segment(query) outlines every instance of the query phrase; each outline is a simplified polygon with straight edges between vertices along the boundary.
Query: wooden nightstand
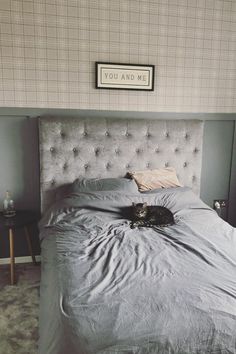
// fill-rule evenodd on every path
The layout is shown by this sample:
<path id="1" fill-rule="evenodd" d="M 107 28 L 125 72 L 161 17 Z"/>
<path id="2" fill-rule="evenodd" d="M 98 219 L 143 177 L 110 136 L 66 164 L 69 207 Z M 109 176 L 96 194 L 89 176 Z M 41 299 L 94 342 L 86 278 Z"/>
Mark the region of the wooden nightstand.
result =
<path id="1" fill-rule="evenodd" d="M 15 260 L 14 243 L 15 231 L 20 228 L 24 229 L 24 233 L 27 241 L 29 252 L 32 258 L 33 263 L 36 265 L 36 260 L 32 248 L 31 239 L 28 228 L 29 225 L 37 223 L 39 219 L 39 214 L 33 211 L 21 210 L 22 211 L 17 211 L 15 217 L 5 217 L 1 212 L 0 217 L 0 229 L 7 231 L 9 239 L 10 266 L 11 285 L 15 285 Z"/>

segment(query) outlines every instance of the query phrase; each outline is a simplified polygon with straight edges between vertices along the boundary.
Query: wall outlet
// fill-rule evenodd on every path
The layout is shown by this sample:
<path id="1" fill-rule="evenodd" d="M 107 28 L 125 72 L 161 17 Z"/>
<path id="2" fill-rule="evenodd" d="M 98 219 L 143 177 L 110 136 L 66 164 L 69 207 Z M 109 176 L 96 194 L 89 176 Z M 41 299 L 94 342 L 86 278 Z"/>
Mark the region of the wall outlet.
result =
<path id="1" fill-rule="evenodd" d="M 224 199 L 217 199 L 213 201 L 213 205 L 215 209 L 226 208 L 228 203 L 228 200 Z"/>

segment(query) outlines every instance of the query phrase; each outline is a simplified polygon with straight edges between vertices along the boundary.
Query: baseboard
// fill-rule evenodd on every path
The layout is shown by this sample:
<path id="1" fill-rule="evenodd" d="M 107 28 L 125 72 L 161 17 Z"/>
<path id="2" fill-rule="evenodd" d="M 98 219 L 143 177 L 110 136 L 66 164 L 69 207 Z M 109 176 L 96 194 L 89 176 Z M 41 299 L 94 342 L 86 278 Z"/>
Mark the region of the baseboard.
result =
<path id="1" fill-rule="evenodd" d="M 15 263 L 32 263 L 32 259 L 31 256 L 24 256 L 20 257 L 15 257 Z M 10 262 L 10 258 L 0 258 L 0 265 L 9 264 Z M 40 262 L 41 261 L 41 257 L 42 256 L 38 255 L 36 256 L 35 257 L 37 262 Z"/>

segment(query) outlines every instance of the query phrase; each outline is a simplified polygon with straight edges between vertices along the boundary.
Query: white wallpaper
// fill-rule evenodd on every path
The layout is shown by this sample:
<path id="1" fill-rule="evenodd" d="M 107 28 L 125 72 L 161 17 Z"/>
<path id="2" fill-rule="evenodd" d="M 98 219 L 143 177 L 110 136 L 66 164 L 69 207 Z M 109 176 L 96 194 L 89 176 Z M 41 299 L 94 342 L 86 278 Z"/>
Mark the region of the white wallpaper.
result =
<path id="1" fill-rule="evenodd" d="M 236 112 L 236 0 L 222 0 L 40 0 L 0 0 L 0 107 L 36 107 L 59 108 L 94 109 L 172 112 Z M 154 92 L 125 91 L 121 90 L 95 90 L 95 61 L 100 61 L 141 64 L 154 64 L 156 68 Z"/>

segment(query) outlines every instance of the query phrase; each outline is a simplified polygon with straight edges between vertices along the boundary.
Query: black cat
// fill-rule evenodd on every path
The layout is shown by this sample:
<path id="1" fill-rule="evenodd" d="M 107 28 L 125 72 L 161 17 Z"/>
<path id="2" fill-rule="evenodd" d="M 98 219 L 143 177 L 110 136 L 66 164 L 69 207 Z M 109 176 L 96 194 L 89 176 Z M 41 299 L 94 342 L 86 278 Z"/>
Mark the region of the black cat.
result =
<path id="1" fill-rule="evenodd" d="M 162 206 L 148 206 L 147 203 L 132 203 L 133 207 L 131 226 L 131 228 L 138 227 L 147 227 L 158 226 L 162 227 L 172 225 L 175 223 L 173 213 L 168 209 Z"/>

